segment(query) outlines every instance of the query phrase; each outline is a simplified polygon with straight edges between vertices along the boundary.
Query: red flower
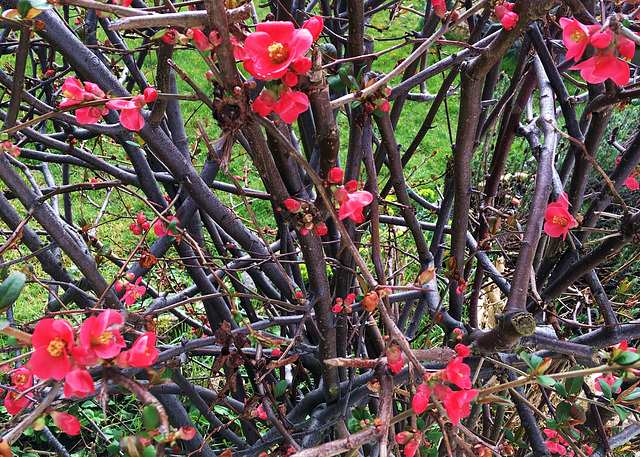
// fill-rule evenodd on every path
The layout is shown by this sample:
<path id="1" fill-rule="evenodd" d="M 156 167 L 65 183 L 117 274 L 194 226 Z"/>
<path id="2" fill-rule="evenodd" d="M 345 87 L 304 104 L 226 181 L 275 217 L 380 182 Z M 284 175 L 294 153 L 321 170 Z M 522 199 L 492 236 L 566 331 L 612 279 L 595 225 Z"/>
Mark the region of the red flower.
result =
<path id="1" fill-rule="evenodd" d="M 394 345 L 387 349 L 387 361 L 390 369 L 396 374 L 400 372 L 403 368 L 404 362 L 401 349 L 398 346 Z"/>
<path id="2" fill-rule="evenodd" d="M 74 396 L 81 398 L 89 394 L 94 394 L 95 390 L 94 381 L 85 366 L 74 364 L 71 368 L 65 379 L 64 392 L 66 398 L 70 398 Z"/>
<path id="3" fill-rule="evenodd" d="M 506 30 L 510 30 L 514 28 L 519 18 L 516 12 L 515 14 L 513 11 L 514 4 L 509 2 L 505 2 L 495 7 L 494 13 L 500 20 L 502 25 Z"/>
<path id="4" fill-rule="evenodd" d="M 146 88 L 145 87 L 143 94 L 144 99 L 146 103 L 150 103 L 156 101 L 158 97 L 158 92 L 156 88 L 151 86 L 150 86 Z"/>
<path id="5" fill-rule="evenodd" d="M 123 322 L 122 316 L 114 310 L 109 309 L 96 316 L 90 316 L 83 324 L 80 330 L 80 344 L 96 354 L 97 357 L 106 360 L 117 356 L 126 345 L 123 338 L 117 329 Z M 141 294 L 146 293 L 146 288 Z"/>
<path id="6" fill-rule="evenodd" d="M 230 37 L 230 38 L 232 46 L 233 46 L 234 56 L 235 59 L 243 61 L 246 57 L 246 53 L 245 53 L 243 44 L 239 41 L 233 36 Z"/>
<path id="7" fill-rule="evenodd" d="M 590 40 L 589 31 L 586 25 L 583 24 L 574 18 L 570 19 L 562 17 L 564 18 L 560 18 L 560 23 L 563 28 L 563 41 L 568 50 L 565 56 L 567 60 L 572 58 L 577 62 L 582 56 Z"/>
<path id="8" fill-rule="evenodd" d="M 11 381 L 16 389 L 23 392 L 30 388 L 33 384 L 33 375 L 31 371 L 25 367 L 21 367 L 12 370 L 8 373 L 11 377 Z"/>
<path id="9" fill-rule="evenodd" d="M 395 440 L 397 444 L 406 444 L 409 440 L 413 438 L 413 433 L 408 431 L 404 431 L 399 433 L 395 435 Z"/>
<path id="10" fill-rule="evenodd" d="M 56 411 L 52 411 L 50 414 L 53 420 L 55 425 L 62 431 L 69 435 L 78 435 L 80 432 L 80 423 L 76 417 L 66 413 Z"/>
<path id="11" fill-rule="evenodd" d="M 302 206 L 300 202 L 294 199 L 290 198 L 289 198 L 284 201 L 284 202 L 286 209 L 292 213 L 297 213 L 301 211 L 301 206 Z"/>
<path id="12" fill-rule="evenodd" d="M 252 109 L 254 113 L 258 113 L 260 116 L 265 117 L 272 112 L 277 102 L 277 96 L 271 91 L 265 88 L 258 97 L 254 100 Z"/>
<path id="13" fill-rule="evenodd" d="M 140 297 L 145 294 L 146 290 L 146 286 L 139 285 L 143 277 L 139 277 L 133 285 L 129 284 L 126 285 L 127 291 L 120 300 L 124 301 L 127 306 L 131 306 Z"/>
<path id="14" fill-rule="evenodd" d="M 65 377 L 69 370 L 70 364 L 68 356 L 71 349 L 74 343 L 74 329 L 67 321 L 63 320 L 46 319 L 41 321 L 35 326 L 32 338 L 32 344 L 35 350 L 30 359 L 33 374 L 41 379 L 53 378 L 57 380 L 61 380 Z"/>
<path id="15" fill-rule="evenodd" d="M 457 357 L 453 359 L 441 373 L 444 382 L 450 382 L 462 389 L 468 389 L 471 387 L 470 372 L 470 367 L 462 362 L 462 357 Z"/>
<path id="16" fill-rule="evenodd" d="M 139 131 L 145 124 L 144 118 L 140 112 L 141 108 L 145 106 L 146 103 L 143 95 L 137 95 L 130 100 L 116 99 L 106 103 L 106 107 L 116 110 L 121 110 L 120 119 L 122 126 L 130 130 Z"/>
<path id="17" fill-rule="evenodd" d="M 584 80 L 590 83 L 595 84 L 603 82 L 607 79 L 612 79 L 617 85 L 624 85 L 630 80 L 630 71 L 627 63 L 617 58 L 612 52 L 598 51 L 595 56 L 571 68 L 573 70 L 581 70 L 580 74 Z"/>
<path id="18" fill-rule="evenodd" d="M 311 33 L 314 43 L 318 38 L 322 31 L 324 26 L 324 19 L 320 16 L 313 16 L 306 21 L 302 26 L 302 28 L 307 30 Z"/>
<path id="19" fill-rule="evenodd" d="M 638 190 L 640 189 L 640 185 L 635 177 L 631 176 L 630 176 L 624 181 L 623 185 L 625 185 L 631 190 Z"/>
<path id="20" fill-rule="evenodd" d="M 467 417 L 470 413 L 470 403 L 478 394 L 478 390 L 474 389 L 456 391 L 452 391 L 450 388 L 438 383 L 434 388 L 434 392 L 436 396 L 441 399 L 446 410 L 453 425 L 458 425 L 461 418 Z"/>
<path id="21" fill-rule="evenodd" d="M 318 223 L 314 226 L 314 232 L 320 237 L 325 235 L 328 233 L 328 229 L 325 223 L 322 222 Z"/>
<path id="22" fill-rule="evenodd" d="M 469 356 L 470 352 L 469 348 L 466 346 L 462 344 L 457 344 L 454 349 L 459 357 L 464 358 Z"/>
<path id="23" fill-rule="evenodd" d="M 154 234 L 159 237 L 162 237 L 168 234 L 177 238 L 178 234 L 174 233 L 170 230 L 169 225 L 164 223 L 164 221 L 158 219 L 154 226 Z M 178 218 L 174 216 L 168 216 L 167 219 L 171 222 L 176 220 L 178 225 L 180 222 Z"/>
<path id="24" fill-rule="evenodd" d="M 263 406 L 262 404 L 258 404 L 260 405 L 253 411 L 253 415 L 263 420 L 266 420 L 267 418 L 267 413 L 264 411 Z"/>
<path id="25" fill-rule="evenodd" d="M 332 184 L 341 185 L 343 181 L 344 173 L 342 169 L 338 167 L 333 167 L 328 173 L 327 178 L 328 182 Z"/>
<path id="26" fill-rule="evenodd" d="M 347 193 L 346 197 L 343 203 L 341 203 L 339 210 L 339 219 L 341 220 L 348 217 L 358 223 L 362 222 L 364 218 L 362 211 L 363 207 L 367 206 L 373 201 L 373 197 L 371 193 L 367 191 L 356 191 L 351 193 Z"/>
<path id="27" fill-rule="evenodd" d="M 196 429 L 193 427 L 186 427 L 186 426 L 178 429 L 174 436 L 174 439 L 181 439 L 185 441 L 186 441 L 192 440 L 196 433 Z"/>
<path id="28" fill-rule="evenodd" d="M 332 308 L 334 313 L 338 313 L 342 311 L 342 305 L 338 303 L 336 303 Z"/>
<path id="29" fill-rule="evenodd" d="M 291 90 L 288 87 L 280 93 L 280 99 L 277 104 L 273 106 L 273 110 L 278 113 L 284 122 L 288 124 L 292 123 L 297 119 L 298 115 L 304 112 L 308 109 L 309 103 L 308 97 L 305 93 Z"/>
<path id="30" fill-rule="evenodd" d="M 193 29 L 193 39 L 197 48 L 203 51 L 209 51 L 214 49 L 215 47 L 209 40 L 207 36 L 199 29 Z"/>
<path id="31" fill-rule="evenodd" d="M 291 64 L 289 68 L 294 72 L 298 74 L 303 74 L 310 70 L 312 64 L 310 59 L 306 56 L 302 56 L 297 59 L 293 62 Z"/>
<path id="32" fill-rule="evenodd" d="M 429 402 L 431 393 L 431 389 L 428 385 L 424 384 L 420 384 L 417 389 L 417 392 L 414 396 L 412 400 L 412 405 L 413 409 L 416 414 L 420 414 L 424 412 Z"/>
<path id="33" fill-rule="evenodd" d="M 122 353 L 118 356 L 117 363 L 122 368 L 134 367 L 143 368 L 150 366 L 158 359 L 158 352 L 155 347 L 156 339 L 156 334 L 152 332 L 147 332 L 135 341 L 131 349 Z"/>
<path id="34" fill-rule="evenodd" d="M 19 413 L 23 408 L 27 406 L 31 403 L 29 399 L 25 396 L 18 398 L 20 392 L 8 391 L 6 395 L 4 400 L 4 404 L 7 410 L 7 413 L 11 415 L 15 415 Z"/>
<path id="35" fill-rule="evenodd" d="M 432 3 L 433 10 L 436 15 L 442 19 L 444 19 L 445 16 L 447 11 L 447 7 L 445 1 L 443 0 L 433 0 Z"/>
<path id="36" fill-rule="evenodd" d="M 547 235 L 551 237 L 558 237 L 562 235 L 564 240 L 567 234 L 570 229 L 575 227 L 579 224 L 568 211 L 568 198 L 565 192 L 560 197 L 558 201 L 548 205 L 545 214 L 545 221 L 544 230 Z"/>
<path id="37" fill-rule="evenodd" d="M 295 29 L 293 23 L 285 21 L 264 22 L 257 25 L 256 32 L 250 34 L 246 39 L 244 45 L 244 50 L 247 56 L 244 62 L 244 69 L 256 78 L 265 80 L 272 79 L 277 79 L 283 76 L 292 62 L 307 52 L 313 41 L 312 33 L 306 29 Z"/>
<path id="38" fill-rule="evenodd" d="M 598 380 L 601 379 L 607 383 L 611 388 L 613 385 L 617 380 L 616 376 L 612 375 L 614 374 L 610 372 L 599 376 L 595 378 L 594 386 L 596 391 L 601 392 L 602 392 L 602 389 Z M 619 389 L 613 393 L 619 393 L 621 390 L 621 388 L 617 388 Z"/>
<path id="39" fill-rule="evenodd" d="M 76 78 L 70 77 L 65 79 L 62 88 L 62 93 L 67 99 L 60 104 L 61 107 L 71 106 L 79 104 L 89 101 L 106 98 L 105 94 L 96 84 L 89 82 L 85 82 L 84 85 Z M 76 110 L 76 118 L 79 123 L 86 124 L 95 124 L 101 117 L 109 112 L 106 108 L 97 106 L 81 108 Z"/>
<path id="40" fill-rule="evenodd" d="M 178 32 L 174 29 L 167 29 L 165 33 L 163 34 L 161 38 L 165 43 L 170 44 L 176 44 L 178 40 Z"/>
<path id="41" fill-rule="evenodd" d="M 423 441 L 423 436 L 419 433 L 415 433 L 412 439 L 408 441 L 403 450 L 405 457 L 414 457 L 414 456 L 421 445 Z"/>

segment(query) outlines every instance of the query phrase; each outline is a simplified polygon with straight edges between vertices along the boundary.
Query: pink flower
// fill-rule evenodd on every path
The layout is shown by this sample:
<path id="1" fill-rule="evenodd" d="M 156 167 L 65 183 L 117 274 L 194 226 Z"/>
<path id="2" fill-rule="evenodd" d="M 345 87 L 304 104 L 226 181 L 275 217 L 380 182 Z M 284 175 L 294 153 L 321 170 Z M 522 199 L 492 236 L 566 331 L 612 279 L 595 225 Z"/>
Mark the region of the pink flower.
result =
<path id="1" fill-rule="evenodd" d="M 7 413 L 11 415 L 15 415 L 19 413 L 22 409 L 32 403 L 26 396 L 19 397 L 20 393 L 11 391 L 8 391 L 6 395 L 4 400 L 4 404 L 7 410 Z"/>
<path id="2" fill-rule="evenodd" d="M 245 54 L 243 43 L 237 40 L 234 36 L 230 36 L 230 38 L 233 48 L 234 54 L 234 58 L 238 60 L 243 61 L 246 57 L 246 52 Z"/>
<path id="3" fill-rule="evenodd" d="M 457 343 L 455 348 L 454 348 L 459 357 L 466 358 L 464 357 L 469 357 L 469 348 L 463 344 L 459 343 Z"/>
<path id="4" fill-rule="evenodd" d="M 127 290 L 121 299 L 121 301 L 124 301 L 127 306 L 131 306 L 140 297 L 145 294 L 146 290 L 146 286 L 139 285 L 143 277 L 139 277 L 133 285 L 129 284 L 126 285 Z"/>
<path id="5" fill-rule="evenodd" d="M 65 379 L 64 392 L 66 398 L 70 398 L 74 396 L 81 398 L 89 394 L 94 394 L 95 390 L 94 381 L 85 366 L 74 364 L 71 368 Z"/>
<path id="6" fill-rule="evenodd" d="M 630 190 L 638 190 L 640 189 L 640 185 L 635 177 L 631 176 L 630 176 L 624 181 L 623 185 L 627 186 Z"/>
<path id="7" fill-rule="evenodd" d="M 174 233 L 170 230 L 169 225 L 164 223 L 164 221 L 158 219 L 154 226 L 154 234 L 159 237 L 162 237 L 168 234 L 177 238 L 178 234 Z M 168 216 L 167 219 L 171 222 L 176 220 L 178 225 L 180 222 L 178 218 L 174 216 Z"/>
<path id="8" fill-rule="evenodd" d="M 325 223 L 322 222 L 318 223 L 314 226 L 314 232 L 320 237 L 325 235 L 328 233 L 328 229 Z"/>
<path id="9" fill-rule="evenodd" d="M 170 44 L 176 44 L 178 40 L 178 34 L 177 30 L 173 29 L 167 29 L 165 33 L 163 34 L 161 38 L 165 43 Z"/>
<path id="10" fill-rule="evenodd" d="M 139 131 L 145 124 L 144 118 L 140 112 L 141 108 L 145 106 L 146 103 L 143 95 L 136 95 L 131 100 L 115 99 L 106 103 L 106 107 L 116 110 L 121 110 L 120 117 L 121 125 L 130 130 Z"/>
<path id="11" fill-rule="evenodd" d="M 358 223 L 362 222 L 364 219 L 362 209 L 373 201 L 373 197 L 371 193 L 367 191 L 355 191 L 346 195 L 346 198 L 339 208 L 339 219 L 341 220 L 348 217 Z"/>
<path id="12" fill-rule="evenodd" d="M 284 122 L 291 125 L 297 119 L 298 115 L 304 112 L 308 109 L 309 103 L 308 97 L 305 93 L 296 91 L 286 88 L 280 95 L 280 99 L 277 104 L 273 106 L 273 110 L 278 113 Z"/>
<path id="13" fill-rule="evenodd" d="M 83 324 L 80 330 L 80 341 L 81 345 L 94 352 L 98 358 L 107 360 L 118 355 L 123 347 L 127 346 L 117 327 L 123 324 L 123 318 L 118 312 L 109 309 L 96 316 L 90 316 Z M 147 290 L 144 290 L 141 295 Z"/>
<path id="14" fill-rule="evenodd" d="M 298 82 L 298 77 L 295 73 L 291 71 L 287 71 L 283 77 L 281 79 L 282 83 L 289 87 L 291 87 L 295 86 Z"/>
<path id="15" fill-rule="evenodd" d="M 470 367 L 462 362 L 462 357 L 457 357 L 453 359 L 441 373 L 444 382 L 450 382 L 462 389 L 469 389 L 472 384 L 470 378 Z"/>
<path id="16" fill-rule="evenodd" d="M 193 39 L 197 48 L 203 51 L 212 51 L 215 47 L 209 40 L 207 36 L 199 29 L 193 29 Z"/>
<path id="17" fill-rule="evenodd" d="M 579 224 L 568 211 L 568 198 L 565 192 L 557 202 L 549 204 L 545 212 L 545 221 L 544 230 L 547 235 L 551 237 L 558 237 L 562 235 L 564 240 L 567 234 L 570 229 L 575 227 Z"/>
<path id="18" fill-rule="evenodd" d="M 310 18 L 302 25 L 302 29 L 306 29 L 310 32 L 312 36 L 312 40 L 315 42 L 318 38 L 322 31 L 324 26 L 324 19 L 320 16 L 314 16 Z"/>
<path id="19" fill-rule="evenodd" d="M 334 313 L 338 313 L 342 311 L 342 305 L 337 303 L 332 308 Z"/>
<path id="20" fill-rule="evenodd" d="M 630 72 L 629 65 L 625 62 L 619 59 L 611 52 L 603 51 L 599 50 L 595 56 L 583 62 L 578 64 L 571 68 L 573 70 L 581 70 L 580 74 L 584 80 L 590 83 L 595 84 L 603 82 L 607 79 L 612 79 L 617 85 L 625 85 L 630 80 Z"/>
<path id="21" fill-rule="evenodd" d="M 332 184 L 341 185 L 343 181 L 344 173 L 342 169 L 338 167 L 333 167 L 328 173 L 327 178 L 328 182 Z"/>
<path id="22" fill-rule="evenodd" d="M 567 60 L 572 58 L 577 62 L 582 56 L 590 40 L 589 31 L 586 25 L 583 24 L 574 18 L 570 19 L 562 17 L 564 18 L 560 18 L 560 23 L 563 28 L 563 41 L 568 50 L 565 56 Z"/>
<path id="23" fill-rule="evenodd" d="M 32 344 L 35 350 L 30 359 L 33 374 L 41 379 L 46 379 L 53 378 L 57 380 L 62 380 L 67 374 L 70 368 L 69 353 L 74 344 L 74 329 L 67 321 L 63 320 L 45 319 L 36 324 L 32 338 Z"/>
<path id="24" fill-rule="evenodd" d="M 130 350 L 123 352 L 118 356 L 117 363 L 122 368 L 134 367 L 143 368 L 150 366 L 157 360 L 159 354 L 155 347 L 156 339 L 156 334 L 152 332 L 147 332 L 136 340 Z"/>
<path id="25" fill-rule="evenodd" d="M 263 406 L 264 405 L 260 404 L 259 405 L 253 412 L 253 414 L 263 420 L 266 420 L 267 418 L 267 413 L 264 411 Z"/>
<path id="26" fill-rule="evenodd" d="M 61 107 L 73 106 L 84 102 L 106 98 L 105 94 L 96 84 L 89 82 L 85 82 L 84 85 L 76 78 L 70 77 L 65 79 L 62 88 L 62 94 L 67 99 L 60 104 Z M 86 124 L 95 124 L 101 117 L 109 112 L 106 108 L 98 106 L 88 107 L 76 109 L 76 118 L 79 123 Z"/>
<path id="27" fill-rule="evenodd" d="M 289 68 L 294 72 L 300 75 L 305 73 L 310 70 L 312 64 L 310 58 L 306 57 L 307 56 L 302 56 L 292 62 Z"/>
<path id="28" fill-rule="evenodd" d="M 402 445 L 406 444 L 409 440 L 413 438 L 413 433 L 408 431 L 404 431 L 397 434 L 396 434 L 395 438 L 395 442 Z"/>
<path id="29" fill-rule="evenodd" d="M 293 213 L 297 213 L 301 211 L 301 206 L 302 206 L 300 202 L 294 199 L 290 198 L 289 198 L 284 201 L 285 206 L 287 210 Z"/>
<path id="30" fill-rule="evenodd" d="M 52 418 L 55 425 L 62 431 L 69 435 L 78 435 L 80 432 L 80 424 L 77 418 L 69 414 L 61 412 L 56 411 L 52 411 L 50 414 Z"/>
<path id="31" fill-rule="evenodd" d="M 433 0 L 432 3 L 433 10 L 436 15 L 442 19 L 444 19 L 445 16 L 447 11 L 447 7 L 445 1 L 443 0 Z"/>
<path id="32" fill-rule="evenodd" d="M 252 109 L 254 113 L 258 113 L 260 116 L 265 117 L 272 112 L 277 102 L 277 96 L 271 91 L 265 88 L 258 97 L 254 100 Z"/>
<path id="33" fill-rule="evenodd" d="M 617 380 L 616 376 L 612 375 L 614 374 L 610 372 L 599 376 L 595 378 L 595 382 L 594 385 L 596 391 L 602 392 L 602 389 L 598 380 L 601 379 L 607 383 L 611 388 L 613 385 Z M 621 388 L 617 388 L 619 389 L 613 393 L 619 393 L 621 390 Z"/>
<path id="34" fill-rule="evenodd" d="M 496 6 L 494 12 L 496 16 L 500 19 L 502 25 L 506 30 L 510 30 L 514 28 L 519 18 L 518 14 L 513 12 L 514 4 L 509 2 L 505 2 L 501 4 Z"/>
<path id="35" fill-rule="evenodd" d="M 11 377 L 11 381 L 14 385 L 17 390 L 23 392 L 30 388 L 33 384 L 33 374 L 28 368 L 24 367 L 20 367 L 12 370 L 8 373 Z"/>
<path id="36" fill-rule="evenodd" d="M 421 444 L 421 439 L 422 435 L 416 434 L 413 439 L 410 440 L 405 446 L 403 450 L 405 457 L 414 457 Z"/>
<path id="37" fill-rule="evenodd" d="M 143 94 L 144 99 L 146 103 L 150 103 L 156 101 L 158 97 L 158 92 L 156 88 L 151 86 L 150 86 L 146 88 L 145 87 Z"/>
<path id="38" fill-rule="evenodd" d="M 401 349 L 397 345 L 393 345 L 387 349 L 387 361 L 390 369 L 396 374 L 400 372 L 403 368 L 404 362 Z"/>
<path id="39" fill-rule="evenodd" d="M 425 411 L 430 399 L 431 393 L 431 389 L 428 385 L 424 384 L 420 384 L 417 389 L 417 392 L 414 396 L 412 400 L 412 408 L 416 414 L 420 414 Z"/>
<path id="40" fill-rule="evenodd" d="M 470 403 L 478 394 L 478 390 L 474 389 L 456 391 L 452 391 L 450 388 L 438 383 L 434 388 L 434 392 L 437 397 L 441 399 L 446 410 L 453 425 L 458 425 L 461 418 L 467 417 L 470 413 Z"/>
<path id="41" fill-rule="evenodd" d="M 292 62 L 307 52 L 313 41 L 312 33 L 306 29 L 295 29 L 293 23 L 285 21 L 264 22 L 257 25 L 256 30 L 247 37 L 244 44 L 244 50 L 247 56 L 244 62 L 244 69 L 256 78 L 265 80 L 272 79 L 277 79 L 283 76 Z"/>

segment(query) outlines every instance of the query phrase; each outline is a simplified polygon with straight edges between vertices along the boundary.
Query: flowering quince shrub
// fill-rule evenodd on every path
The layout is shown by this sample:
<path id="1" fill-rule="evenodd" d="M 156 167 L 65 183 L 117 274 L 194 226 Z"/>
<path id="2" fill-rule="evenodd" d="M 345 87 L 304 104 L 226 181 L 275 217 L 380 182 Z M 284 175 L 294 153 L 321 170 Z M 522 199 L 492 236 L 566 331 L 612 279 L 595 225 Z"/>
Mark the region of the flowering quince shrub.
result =
<path id="1" fill-rule="evenodd" d="M 153 456 L 291 457 L 305 454 L 380 457 L 603 455 L 640 452 L 635 425 L 640 421 L 638 272 L 640 136 L 638 117 L 640 72 L 635 59 L 640 27 L 636 2 L 429 1 L 414 5 L 368 2 L 266 2 L 216 0 L 154 4 L 145 0 L 55 4 L 42 0 L 21 0 L 3 13 L 0 131 L 0 342 L 0 455 Z"/>

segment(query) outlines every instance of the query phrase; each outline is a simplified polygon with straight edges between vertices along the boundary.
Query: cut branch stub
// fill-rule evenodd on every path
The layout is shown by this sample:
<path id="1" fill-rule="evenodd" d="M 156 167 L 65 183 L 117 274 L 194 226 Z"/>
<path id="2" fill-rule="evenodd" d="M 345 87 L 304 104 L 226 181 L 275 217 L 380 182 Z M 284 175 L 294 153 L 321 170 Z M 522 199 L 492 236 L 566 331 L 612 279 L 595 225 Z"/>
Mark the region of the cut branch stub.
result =
<path id="1" fill-rule="evenodd" d="M 470 341 L 475 343 L 481 353 L 490 353 L 508 349 L 516 345 L 521 338 L 533 334 L 536 328 L 536 324 L 532 314 L 521 311 L 516 311 L 496 316 L 498 320 L 498 324 L 494 328 L 487 332 L 477 330 L 471 333 L 469 337 Z"/>

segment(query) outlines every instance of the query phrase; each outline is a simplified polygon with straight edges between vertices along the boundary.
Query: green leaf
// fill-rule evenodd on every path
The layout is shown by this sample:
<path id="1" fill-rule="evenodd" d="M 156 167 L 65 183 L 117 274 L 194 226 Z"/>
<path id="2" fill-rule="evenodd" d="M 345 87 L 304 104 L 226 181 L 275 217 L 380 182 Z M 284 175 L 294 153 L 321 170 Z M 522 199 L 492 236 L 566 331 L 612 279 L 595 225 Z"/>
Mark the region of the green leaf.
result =
<path id="1" fill-rule="evenodd" d="M 417 429 L 421 431 L 425 429 L 426 427 L 426 421 L 422 418 L 421 417 L 417 419 L 416 424 Z"/>
<path id="2" fill-rule="evenodd" d="M 13 304 L 17 299 L 26 281 L 26 276 L 22 273 L 18 272 L 10 275 L 0 286 L 0 310 Z"/>
<path id="3" fill-rule="evenodd" d="M 601 388 L 601 390 L 603 394 L 607 399 L 611 399 L 612 398 L 612 394 L 610 386 L 607 383 L 604 379 L 600 378 L 597 379 L 597 380 Z"/>
<path id="4" fill-rule="evenodd" d="M 640 399 L 640 388 L 635 388 L 627 395 L 622 398 L 623 402 L 632 402 L 636 400 Z M 619 401 L 621 398 L 619 396 Z"/>
<path id="5" fill-rule="evenodd" d="M 623 26 L 629 28 L 631 25 L 631 21 L 630 23 L 629 19 L 625 18 L 622 20 L 622 24 L 625 25 Z"/>
<path id="6" fill-rule="evenodd" d="M 512 443 L 515 441 L 515 437 L 511 429 L 506 427 L 503 428 L 503 429 L 505 436 L 505 437 L 508 441 Z"/>
<path id="7" fill-rule="evenodd" d="M 287 381 L 285 380 L 280 380 L 279 382 L 275 384 L 275 398 L 279 398 L 281 396 L 286 392 L 287 386 Z"/>
<path id="8" fill-rule="evenodd" d="M 26 18 L 28 14 L 31 9 L 31 4 L 29 0 L 20 0 L 17 5 L 17 9 L 19 13 L 22 18 Z"/>
<path id="9" fill-rule="evenodd" d="M 353 418 L 348 419 L 347 425 L 349 430 L 352 434 L 357 432 L 359 427 L 359 420 L 355 419 L 357 418 L 351 417 Z"/>
<path id="10" fill-rule="evenodd" d="M 528 366 L 531 367 L 531 360 L 528 353 L 523 351 L 519 355 Z"/>
<path id="11" fill-rule="evenodd" d="M 156 408 L 151 405 L 147 405 L 142 412 L 142 420 L 144 427 L 148 430 L 152 431 L 157 429 L 159 421 L 159 414 Z"/>
<path id="12" fill-rule="evenodd" d="M 582 390 L 582 386 L 584 382 L 583 376 L 576 376 L 578 377 L 566 378 L 565 383 L 566 390 L 569 395 L 573 395 L 577 394 Z"/>
<path id="13" fill-rule="evenodd" d="M 623 382 L 623 378 L 619 378 L 612 384 L 611 389 L 610 387 L 612 393 L 617 393 L 620 389 Z"/>
<path id="14" fill-rule="evenodd" d="M 626 365 L 634 363 L 639 360 L 640 360 L 640 354 L 638 354 L 634 352 L 629 351 L 625 351 L 617 357 L 614 361 L 619 364 L 622 365 Z"/>
<path id="15" fill-rule="evenodd" d="M 580 433 L 574 427 L 570 427 L 567 432 L 569 436 L 575 440 L 578 440 L 580 437 Z"/>
<path id="16" fill-rule="evenodd" d="M 169 224 L 169 231 L 173 233 L 177 233 L 178 232 L 177 228 L 177 224 L 180 222 L 174 219 Z"/>
<path id="17" fill-rule="evenodd" d="M 552 419 L 547 419 L 546 424 L 546 428 L 548 428 L 552 430 L 556 430 L 558 426 L 558 423 Z"/>
<path id="18" fill-rule="evenodd" d="M 352 64 L 348 65 L 342 65 L 338 71 L 338 74 L 345 77 L 350 76 L 354 76 L 354 69 Z"/>
<path id="19" fill-rule="evenodd" d="M 531 367 L 534 369 L 538 368 L 538 366 L 544 362 L 544 359 L 541 357 L 534 354 L 532 354 L 530 359 L 531 361 Z"/>
<path id="20" fill-rule="evenodd" d="M 363 102 L 361 100 L 357 100 L 355 101 L 351 104 L 352 108 L 355 108 L 361 105 L 362 105 Z"/>
<path id="21" fill-rule="evenodd" d="M 561 397 L 566 398 L 568 397 L 568 394 L 564 384 L 560 383 L 561 382 L 556 382 L 554 387 L 556 391 Z"/>
<path id="22" fill-rule="evenodd" d="M 31 7 L 35 9 L 42 10 L 47 10 L 53 7 L 53 5 L 47 1 L 45 0 L 30 0 Z"/>
<path id="23" fill-rule="evenodd" d="M 139 144 L 133 141 L 128 140 L 124 142 L 132 147 L 133 147 L 137 149 L 139 148 Z"/>
<path id="24" fill-rule="evenodd" d="M 554 379 L 550 377 L 545 375 L 541 375 L 536 378 L 536 381 L 540 384 L 547 386 L 551 386 L 555 385 L 555 381 Z"/>
<path id="25" fill-rule="evenodd" d="M 359 81 L 362 81 L 362 79 L 364 72 L 366 68 L 366 66 L 362 66 L 364 67 L 361 67 L 356 78 L 358 82 Z"/>
<path id="26" fill-rule="evenodd" d="M 336 92 L 342 92 L 346 87 L 342 82 L 340 76 L 336 75 L 328 76 L 327 80 L 332 90 Z"/>
<path id="27" fill-rule="evenodd" d="M 629 413 L 628 412 L 626 409 L 618 405 L 614 405 L 615 410 L 618 414 L 620 416 L 620 420 L 623 421 L 626 419 Z"/>
<path id="28" fill-rule="evenodd" d="M 565 421 L 570 419 L 570 414 L 571 404 L 565 401 L 563 401 L 557 406 L 556 411 L 556 420 L 558 424 L 562 424 Z"/>
<path id="29" fill-rule="evenodd" d="M 149 447 L 145 448 L 141 456 L 142 457 L 155 457 L 156 453 L 155 448 L 152 446 L 147 446 Z"/>
<path id="30" fill-rule="evenodd" d="M 360 85 L 356 79 L 356 78 L 350 75 L 348 77 L 350 84 L 347 85 L 357 91 L 361 90 L 360 89 Z"/>

